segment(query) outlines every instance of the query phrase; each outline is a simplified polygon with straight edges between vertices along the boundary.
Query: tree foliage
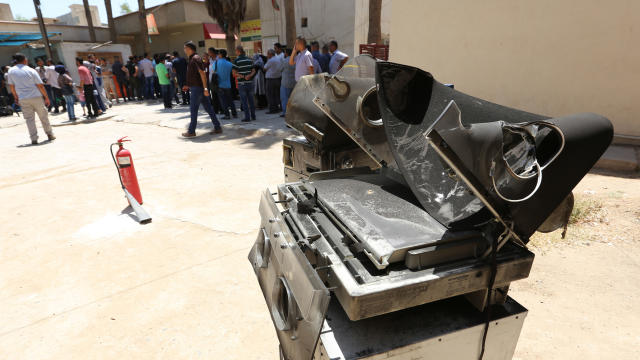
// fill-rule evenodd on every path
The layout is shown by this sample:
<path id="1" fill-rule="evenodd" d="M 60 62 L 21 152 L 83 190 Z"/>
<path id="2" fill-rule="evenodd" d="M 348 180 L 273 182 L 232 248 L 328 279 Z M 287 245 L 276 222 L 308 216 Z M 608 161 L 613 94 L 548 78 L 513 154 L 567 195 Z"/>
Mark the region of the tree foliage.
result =
<path id="1" fill-rule="evenodd" d="M 240 24 L 244 19 L 247 0 L 207 0 L 206 2 L 208 11 L 210 16 L 213 17 L 224 30 L 227 35 L 232 35 L 239 30 Z"/>
<path id="2" fill-rule="evenodd" d="M 125 2 L 120 5 L 120 14 L 126 14 L 132 12 L 132 11 L 128 3 L 126 2 Z"/>

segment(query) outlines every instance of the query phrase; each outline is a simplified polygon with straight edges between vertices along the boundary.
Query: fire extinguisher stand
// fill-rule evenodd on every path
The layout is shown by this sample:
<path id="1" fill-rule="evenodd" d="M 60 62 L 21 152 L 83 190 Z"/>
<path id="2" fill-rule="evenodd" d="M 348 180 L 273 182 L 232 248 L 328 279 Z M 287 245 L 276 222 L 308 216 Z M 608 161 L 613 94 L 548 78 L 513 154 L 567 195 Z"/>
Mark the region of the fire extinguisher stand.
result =
<path id="1" fill-rule="evenodd" d="M 115 166 L 116 166 L 120 183 L 122 188 L 129 203 L 136 214 L 139 224 L 145 224 L 151 222 L 152 220 L 151 216 L 147 213 L 141 205 L 142 199 L 137 181 L 137 179 L 129 151 L 123 148 L 123 142 L 128 141 L 125 137 L 118 139 L 116 143 L 111 144 L 110 151 Z M 122 172 L 126 170 L 131 173 L 131 179 L 126 182 L 131 187 L 133 187 L 132 190 L 136 196 L 132 195 L 123 182 Z M 115 156 L 112 148 L 116 145 L 119 146 L 118 152 Z M 122 157 L 123 161 L 116 161 L 116 156 L 121 154 L 126 155 Z M 121 159 L 119 155 L 117 159 Z"/>

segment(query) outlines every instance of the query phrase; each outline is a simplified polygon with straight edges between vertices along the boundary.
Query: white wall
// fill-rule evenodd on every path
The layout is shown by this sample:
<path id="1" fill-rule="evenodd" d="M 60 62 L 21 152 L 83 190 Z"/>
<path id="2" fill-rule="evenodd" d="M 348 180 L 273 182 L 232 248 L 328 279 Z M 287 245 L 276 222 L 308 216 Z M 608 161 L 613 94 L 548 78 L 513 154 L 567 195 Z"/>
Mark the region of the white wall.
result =
<path id="1" fill-rule="evenodd" d="M 132 55 L 130 46 L 127 44 L 114 44 L 103 46 L 94 50 L 90 48 L 96 45 L 92 43 L 68 43 L 61 43 L 57 50 L 58 52 L 58 56 L 64 64 L 75 82 L 79 85 L 79 78 L 77 68 L 75 64 L 75 58 L 78 52 L 85 52 L 92 51 L 96 53 L 103 52 L 120 52 L 122 55 L 122 59 L 126 60 L 130 56 Z"/>
<path id="2" fill-rule="evenodd" d="M 359 44 L 366 44 L 368 36 L 369 6 L 369 0 L 355 0 L 355 11 L 354 36 L 354 52 L 359 53 Z M 392 0 L 382 0 L 381 13 L 381 26 L 382 42 L 388 44 L 390 36 L 391 24 Z"/>
<path id="3" fill-rule="evenodd" d="M 393 4 L 390 55 L 392 61 L 413 65 L 430 72 L 441 82 L 454 83 L 456 88 L 472 95 L 505 105 L 536 113 L 558 116 L 579 112 L 596 112 L 609 118 L 613 122 L 616 135 L 640 136 L 640 0 L 611 0 L 604 2 L 597 0 L 547 0 L 525 1 L 503 0 L 395 0 Z"/>
<path id="4" fill-rule="evenodd" d="M 308 41 L 317 40 L 320 44 L 327 43 L 332 40 L 336 40 L 339 44 L 339 48 L 352 57 L 357 46 L 354 42 L 355 4 L 354 0 L 295 0 L 295 18 L 297 35 L 303 35 Z M 284 3 L 279 0 L 280 10 L 276 11 L 273 7 L 271 0 L 260 0 L 260 13 L 262 33 L 262 37 L 279 36 L 279 43 L 286 43 L 286 27 Z M 307 17 L 308 27 L 301 28 L 301 17 Z M 293 44 L 287 44 L 290 48 Z"/>

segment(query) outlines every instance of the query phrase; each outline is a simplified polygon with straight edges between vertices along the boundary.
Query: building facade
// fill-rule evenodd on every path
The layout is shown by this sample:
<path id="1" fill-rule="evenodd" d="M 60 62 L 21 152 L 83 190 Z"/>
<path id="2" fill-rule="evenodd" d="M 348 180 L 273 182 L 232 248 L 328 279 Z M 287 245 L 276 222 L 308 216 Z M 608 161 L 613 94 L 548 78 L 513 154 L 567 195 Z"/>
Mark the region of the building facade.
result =
<path id="1" fill-rule="evenodd" d="M 184 41 L 191 40 L 198 46 L 197 53 L 204 53 L 208 47 L 222 48 L 226 47 L 224 32 L 217 23 L 209 14 L 204 2 L 196 0 L 176 0 L 146 9 L 147 16 L 153 16 L 159 35 L 149 35 L 151 53 L 163 53 L 175 51 L 182 52 Z M 138 12 L 132 12 L 114 18 L 115 26 L 119 41 L 129 43 L 136 54 L 142 55 L 144 51 L 140 31 Z M 247 5 L 247 10 L 245 14 L 245 19 L 259 19 L 258 0 L 248 0 Z"/>
<path id="2" fill-rule="evenodd" d="M 640 21 L 640 2 L 631 0 L 612 0 L 605 3 L 597 0 L 548 0 L 528 1 L 494 0 L 479 1 L 471 0 L 395 0 L 391 24 L 390 60 L 417 66 L 432 73 L 440 82 L 455 84 L 456 89 L 496 103 L 554 117 L 579 112 L 596 112 L 609 118 L 614 125 L 615 137 L 614 142 L 640 142 L 640 86 L 640 72 L 638 68 L 640 61 Z"/>
<path id="3" fill-rule="evenodd" d="M 351 56 L 359 53 L 359 45 L 367 43 L 369 6 L 369 0 L 325 0 L 321 1 L 311 0 L 295 0 L 295 9 L 296 32 L 298 36 L 303 36 L 309 41 L 315 40 L 322 44 L 334 40 L 338 42 L 340 50 Z M 283 1 L 259 0 L 263 43 L 262 47 L 266 49 L 272 47 L 272 44 L 278 42 L 286 44 L 286 22 L 284 5 Z M 383 43 L 389 43 L 390 24 L 392 5 L 392 0 L 382 0 L 381 26 Z M 292 47 L 292 43 L 287 45 Z"/>
<path id="4" fill-rule="evenodd" d="M 109 28 L 100 24 L 96 6 L 94 17 L 98 19 L 94 24 L 96 42 L 90 42 L 89 27 L 85 25 L 73 25 L 63 24 L 56 18 L 45 18 L 46 29 L 49 37 L 52 52 L 53 62 L 64 62 L 76 82 L 79 82 L 75 60 L 76 56 L 86 57 L 87 53 L 93 53 L 110 61 L 116 56 L 126 58 L 131 55 L 131 47 L 127 44 L 106 44 L 110 39 Z M 13 19 L 11 8 L 3 6 L 8 4 L 0 4 L 0 14 L 4 20 L 0 20 L 0 64 L 4 65 L 11 64 L 12 56 L 17 52 L 23 53 L 32 61 L 38 57 L 47 57 L 38 22 L 34 21 L 17 21 Z M 84 9 L 82 14 L 84 20 Z"/>
<path id="5" fill-rule="evenodd" d="M 70 12 L 66 14 L 56 17 L 56 18 L 60 24 L 73 25 L 87 26 L 88 24 L 85 11 L 84 6 L 80 4 L 73 4 L 69 6 Z M 101 20 L 100 20 L 98 7 L 94 5 L 89 6 L 93 26 L 94 25 L 101 25 Z"/>

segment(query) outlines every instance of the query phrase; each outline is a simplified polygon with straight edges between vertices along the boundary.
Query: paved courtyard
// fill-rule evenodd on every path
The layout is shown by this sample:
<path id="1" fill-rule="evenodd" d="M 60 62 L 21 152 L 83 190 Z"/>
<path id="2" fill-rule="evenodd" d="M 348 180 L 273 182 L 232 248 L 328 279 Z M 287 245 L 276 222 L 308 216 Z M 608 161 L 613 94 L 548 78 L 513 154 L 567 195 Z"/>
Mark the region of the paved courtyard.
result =
<path id="1" fill-rule="evenodd" d="M 51 118 L 57 140 L 31 147 L 23 119 L 16 116 L 0 118 L 0 214 L 0 359 L 277 359 L 277 338 L 247 255 L 259 228 L 258 200 L 261 190 L 283 182 L 281 139 L 291 134 L 280 117 L 258 111 L 258 121 L 244 124 L 237 119 L 223 122 L 224 134 L 209 136 L 210 123 L 202 113 L 196 139 L 180 138 L 188 121 L 188 107 L 165 111 L 160 103 L 116 104 L 100 121 L 69 124 L 64 113 Z M 570 227 L 568 239 L 560 241 L 558 232 L 531 241 L 536 257 L 530 278 L 514 284 L 509 294 L 530 310 L 516 350 L 516 359 L 636 359 L 640 337 L 640 179 L 607 174 L 589 174 L 576 190 L 578 201 L 599 200 L 611 209 L 607 220 Z M 109 152 L 109 144 L 126 134 L 133 141 L 125 146 L 132 152 L 146 210 L 153 216 L 153 223 L 140 226 L 129 214 Z"/>

